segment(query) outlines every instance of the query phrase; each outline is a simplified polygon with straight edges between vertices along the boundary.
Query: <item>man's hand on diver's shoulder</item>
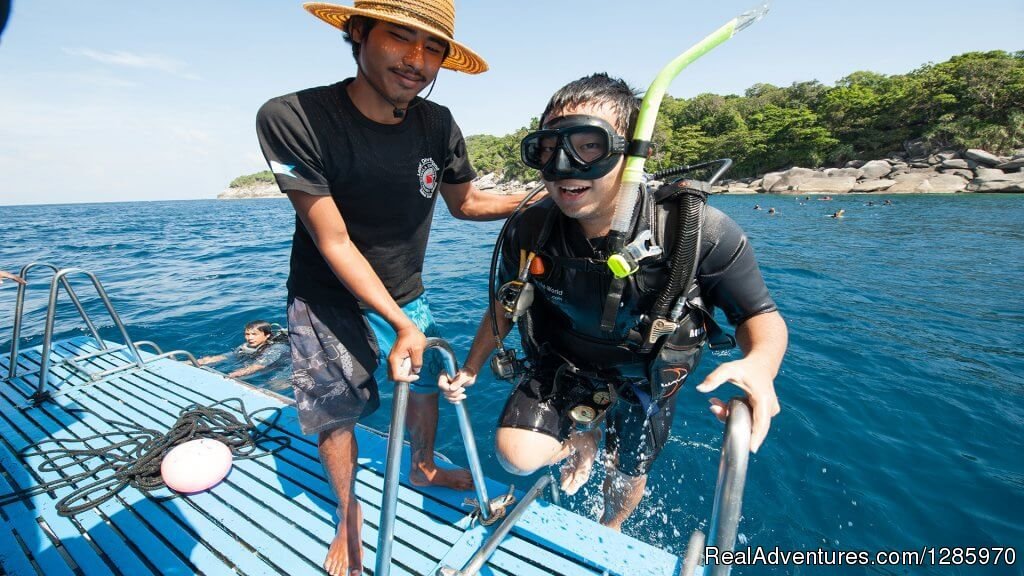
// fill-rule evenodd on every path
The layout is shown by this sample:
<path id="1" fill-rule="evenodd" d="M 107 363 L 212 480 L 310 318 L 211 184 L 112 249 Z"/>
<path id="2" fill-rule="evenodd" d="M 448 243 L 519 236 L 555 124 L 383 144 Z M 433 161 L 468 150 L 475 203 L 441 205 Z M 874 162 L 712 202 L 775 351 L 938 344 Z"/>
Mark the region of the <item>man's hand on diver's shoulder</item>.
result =
<path id="1" fill-rule="evenodd" d="M 710 373 L 696 389 L 700 392 L 706 393 L 711 392 L 726 382 L 731 382 L 746 392 L 748 401 L 752 411 L 752 428 L 750 446 L 751 451 L 756 453 L 765 439 L 770 427 L 771 419 L 780 412 L 780 407 L 775 391 L 771 368 L 758 360 L 749 356 L 742 359 L 722 364 Z M 718 398 L 710 398 L 710 410 L 724 423 L 728 416 L 727 404 Z"/>
<path id="2" fill-rule="evenodd" d="M 456 375 L 455 379 L 450 379 L 447 374 L 443 373 L 438 377 L 438 386 L 441 392 L 449 402 L 454 403 L 460 402 L 466 398 L 466 393 L 465 388 L 474 384 L 477 377 L 477 371 L 467 367 L 463 367 Z"/>
<path id="3" fill-rule="evenodd" d="M 409 322 L 396 329 L 396 340 L 388 357 L 388 373 L 391 380 L 397 382 L 413 382 L 419 379 L 418 374 L 422 366 L 424 353 L 426 345 L 426 337 L 415 324 Z"/>

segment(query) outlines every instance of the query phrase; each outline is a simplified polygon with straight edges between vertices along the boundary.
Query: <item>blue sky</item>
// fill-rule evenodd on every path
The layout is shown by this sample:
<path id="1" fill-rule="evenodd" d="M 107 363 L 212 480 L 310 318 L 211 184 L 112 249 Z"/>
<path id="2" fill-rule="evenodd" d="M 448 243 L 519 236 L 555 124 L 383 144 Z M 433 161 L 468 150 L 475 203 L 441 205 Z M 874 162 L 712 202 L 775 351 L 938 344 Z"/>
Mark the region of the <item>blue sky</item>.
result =
<path id="1" fill-rule="evenodd" d="M 304 12 L 297 1 L 239 0 L 149 2 L 110 0 L 14 0 L 12 15 L 0 45 L 0 205 L 46 203 L 212 198 L 235 176 L 265 169 L 252 128 L 257 108 L 270 97 L 306 87 L 331 83 L 354 74 L 354 63 L 340 33 Z M 456 37 L 490 61 L 491 71 L 477 77 L 442 71 L 431 99 L 450 107 L 465 134 L 506 134 L 539 113 L 551 92 L 570 79 L 603 70 L 644 88 L 663 64 L 730 18 L 754 5 L 753 0 L 612 2 L 600 0 L 457 0 Z M 1017 0 L 940 1 L 844 1 L 774 0 L 768 17 L 692 65 L 671 85 L 670 94 L 686 98 L 704 92 L 739 93 L 759 81 L 781 85 L 813 78 L 829 84 L 857 69 L 898 74 L 969 50 L 1024 50 L 1024 2 Z"/>

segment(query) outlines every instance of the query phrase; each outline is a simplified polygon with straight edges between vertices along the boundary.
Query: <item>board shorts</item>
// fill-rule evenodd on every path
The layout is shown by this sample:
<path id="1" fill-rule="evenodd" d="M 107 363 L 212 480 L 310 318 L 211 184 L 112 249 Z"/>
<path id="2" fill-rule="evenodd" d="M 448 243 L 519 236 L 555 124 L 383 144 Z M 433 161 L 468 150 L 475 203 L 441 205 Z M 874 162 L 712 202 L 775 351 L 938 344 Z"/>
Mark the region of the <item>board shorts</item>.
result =
<path id="1" fill-rule="evenodd" d="M 547 435 L 563 442 L 571 435 L 574 425 L 569 413 L 574 406 L 588 403 L 594 392 L 608 389 L 608 384 L 583 377 L 565 374 L 558 378 L 552 372 L 546 371 L 535 375 L 529 375 L 521 380 L 508 399 L 499 420 L 499 427 L 523 429 Z M 677 394 L 654 403 L 649 416 L 643 405 L 629 387 L 618 387 L 616 400 L 605 415 L 606 437 L 606 450 L 617 458 L 615 469 L 624 474 L 635 477 L 646 475 L 662 450 L 669 436 L 674 415 Z"/>
<path id="2" fill-rule="evenodd" d="M 351 427 L 362 418 L 374 413 L 380 405 L 379 382 L 387 380 L 387 356 L 395 342 L 396 334 L 389 324 L 378 314 L 349 305 L 341 306 L 307 301 L 293 296 L 288 303 L 288 327 L 293 369 L 292 381 L 302 433 L 312 435 L 342 427 Z M 437 378 L 445 366 L 436 352 L 425 353 L 419 380 L 409 385 L 413 393 L 437 393 Z M 440 336 L 425 297 L 421 296 L 402 307 L 403 311 L 427 337 Z"/>

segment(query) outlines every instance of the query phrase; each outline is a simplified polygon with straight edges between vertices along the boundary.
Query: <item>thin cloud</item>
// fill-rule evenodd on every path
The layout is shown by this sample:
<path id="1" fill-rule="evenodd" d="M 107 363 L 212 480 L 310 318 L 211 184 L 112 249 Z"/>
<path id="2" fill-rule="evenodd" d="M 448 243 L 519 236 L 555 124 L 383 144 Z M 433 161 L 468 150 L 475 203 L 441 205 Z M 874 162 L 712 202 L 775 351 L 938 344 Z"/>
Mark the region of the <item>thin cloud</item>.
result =
<path id="1" fill-rule="evenodd" d="M 187 71 L 188 64 L 179 60 L 155 54 L 139 54 L 126 51 L 103 51 L 86 48 L 65 48 L 64 50 L 67 54 L 84 57 L 97 62 L 108 65 L 145 70 L 152 70 L 166 73 L 190 80 L 199 80 L 200 77 Z"/>

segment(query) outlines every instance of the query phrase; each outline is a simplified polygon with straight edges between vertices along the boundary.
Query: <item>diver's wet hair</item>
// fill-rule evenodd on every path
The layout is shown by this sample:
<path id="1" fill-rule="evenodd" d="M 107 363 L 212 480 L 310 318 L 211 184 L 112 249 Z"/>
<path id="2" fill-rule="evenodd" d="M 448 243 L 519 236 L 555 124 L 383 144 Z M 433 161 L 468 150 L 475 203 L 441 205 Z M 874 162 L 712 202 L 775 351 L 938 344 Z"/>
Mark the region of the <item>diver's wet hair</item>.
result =
<path id="1" fill-rule="evenodd" d="M 603 103 L 609 105 L 616 117 L 615 127 L 627 138 L 631 136 L 638 116 L 641 101 L 636 91 L 622 79 L 610 77 L 607 73 L 597 73 L 576 80 L 560 88 L 550 99 L 541 117 L 541 127 L 552 116 L 559 115 L 566 110 L 582 106 Z"/>
<path id="2" fill-rule="evenodd" d="M 269 322 L 262 320 L 257 320 L 249 322 L 245 325 L 244 330 L 247 331 L 254 330 L 258 330 L 267 336 L 271 336 L 273 332 L 272 326 Z"/>

